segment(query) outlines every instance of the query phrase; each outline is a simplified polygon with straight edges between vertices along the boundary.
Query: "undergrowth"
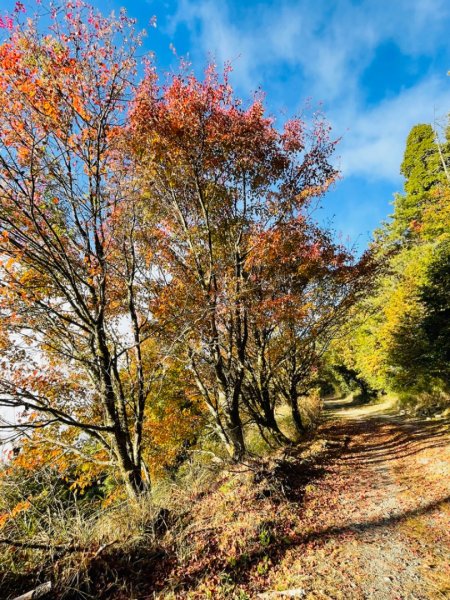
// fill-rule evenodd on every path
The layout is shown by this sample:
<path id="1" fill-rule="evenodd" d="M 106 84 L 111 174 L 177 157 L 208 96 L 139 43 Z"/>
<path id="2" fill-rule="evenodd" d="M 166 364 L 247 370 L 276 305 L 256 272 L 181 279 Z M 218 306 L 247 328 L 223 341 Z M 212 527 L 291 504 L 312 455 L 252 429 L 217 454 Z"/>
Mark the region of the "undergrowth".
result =
<path id="1" fill-rule="evenodd" d="M 136 503 L 106 498 L 87 492 L 84 496 L 70 490 L 50 466 L 33 475 L 18 473 L 6 479 L 0 495 L 3 539 L 17 540 L 16 544 L 0 544 L 0 588 L 3 598 L 11 598 L 48 580 L 54 581 L 56 598 L 64 599 L 127 599 L 141 597 L 183 597 L 191 587 L 198 588 L 205 597 L 247 598 L 244 583 L 250 571 L 257 580 L 263 580 L 270 566 L 275 546 L 287 544 L 294 525 L 289 515 L 289 503 L 300 499 L 309 480 L 317 474 L 303 455 L 311 450 L 316 457 L 322 454 L 325 447 L 313 443 L 314 436 L 310 432 L 303 442 L 285 450 L 277 449 L 271 444 L 257 445 L 258 436 L 248 429 L 247 438 L 250 458 L 239 465 L 230 464 L 221 453 L 221 446 L 209 438 L 200 446 L 190 449 L 181 467 L 155 482 L 151 495 L 144 496 Z M 316 398 L 304 410 L 311 429 L 319 422 L 321 405 Z M 279 419 L 282 430 L 287 434 L 293 434 L 288 412 L 281 407 Z"/>

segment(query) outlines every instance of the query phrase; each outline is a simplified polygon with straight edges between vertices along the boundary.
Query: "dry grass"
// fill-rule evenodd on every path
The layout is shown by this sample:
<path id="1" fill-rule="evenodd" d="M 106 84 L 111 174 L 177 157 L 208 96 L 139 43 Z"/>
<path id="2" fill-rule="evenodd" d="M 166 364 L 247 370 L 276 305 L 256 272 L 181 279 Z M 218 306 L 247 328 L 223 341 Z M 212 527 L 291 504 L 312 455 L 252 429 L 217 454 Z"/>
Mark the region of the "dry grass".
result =
<path id="1" fill-rule="evenodd" d="M 24 550 L 5 558 L 4 566 L 15 560 L 20 566 L 15 575 L 28 574 L 27 586 L 13 588 L 14 578 L 4 576 L 1 598 L 30 586 L 30 581 L 54 577 L 60 584 L 57 598 L 78 598 L 104 600 L 209 598 L 247 600 L 267 590 L 305 589 L 309 598 L 370 598 L 367 586 L 380 587 L 379 598 L 408 597 L 409 586 L 425 586 L 429 598 L 444 598 L 447 593 L 443 545 L 449 513 L 441 501 L 449 462 L 443 450 L 447 436 L 444 423 L 397 420 L 392 399 L 384 398 L 384 403 L 359 406 L 336 400 L 327 404 L 346 418 L 342 421 L 324 420 L 315 436 L 285 450 L 279 449 L 236 466 L 226 463 L 214 443 L 191 455 L 176 475 L 166 477 L 155 486 L 152 497 L 135 504 L 121 503 L 88 513 L 58 513 L 52 516 L 55 536 L 61 541 L 77 540 L 78 550 L 60 553 L 53 548 L 44 553 Z M 289 411 L 282 406 L 278 415 L 283 428 L 290 427 Z M 385 583 L 386 568 L 394 573 L 392 583 Z"/>

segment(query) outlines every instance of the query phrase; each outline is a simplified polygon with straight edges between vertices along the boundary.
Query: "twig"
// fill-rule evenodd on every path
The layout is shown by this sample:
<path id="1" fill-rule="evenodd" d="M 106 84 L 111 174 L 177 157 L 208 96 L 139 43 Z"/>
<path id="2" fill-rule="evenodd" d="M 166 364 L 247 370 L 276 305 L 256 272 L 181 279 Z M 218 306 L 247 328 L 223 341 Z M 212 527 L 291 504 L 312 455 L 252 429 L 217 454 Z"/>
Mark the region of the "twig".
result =
<path id="1" fill-rule="evenodd" d="M 36 588 L 12 600 L 34 600 L 45 596 L 52 591 L 52 582 L 47 582 L 40 585 Z"/>
<path id="2" fill-rule="evenodd" d="M 84 548 L 82 546 L 72 545 L 53 545 L 43 543 L 27 542 L 11 540 L 6 538 L 0 538 L 0 544 L 29 549 L 46 550 L 56 550 L 65 551 L 69 552 L 82 550 Z"/>
<path id="3" fill-rule="evenodd" d="M 122 540 L 116 539 L 108 543 L 106 543 L 100 546 L 97 551 L 93 554 L 93 558 L 95 558 L 99 556 L 104 550 L 117 543 Z M 127 541 L 133 536 L 128 536 L 125 541 Z"/>

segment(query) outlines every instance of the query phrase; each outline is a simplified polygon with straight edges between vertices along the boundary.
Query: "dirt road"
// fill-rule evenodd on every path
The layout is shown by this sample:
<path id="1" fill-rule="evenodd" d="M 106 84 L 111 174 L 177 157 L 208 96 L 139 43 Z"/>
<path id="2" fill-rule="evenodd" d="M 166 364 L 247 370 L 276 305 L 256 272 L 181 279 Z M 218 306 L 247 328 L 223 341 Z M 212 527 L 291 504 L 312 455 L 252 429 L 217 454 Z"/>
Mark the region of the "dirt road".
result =
<path id="1" fill-rule="evenodd" d="M 330 439 L 341 439 L 345 435 L 350 435 L 346 449 L 327 466 L 325 475 L 306 488 L 305 500 L 298 510 L 298 531 L 308 532 L 302 543 L 292 545 L 273 566 L 268 575 L 269 591 L 254 597 L 275 598 L 292 597 L 313 599 L 390 600 L 413 600 L 450 598 L 450 433 L 449 422 L 406 419 L 393 415 L 388 404 L 357 407 L 338 401 L 328 403 L 329 420 L 323 434 Z"/>

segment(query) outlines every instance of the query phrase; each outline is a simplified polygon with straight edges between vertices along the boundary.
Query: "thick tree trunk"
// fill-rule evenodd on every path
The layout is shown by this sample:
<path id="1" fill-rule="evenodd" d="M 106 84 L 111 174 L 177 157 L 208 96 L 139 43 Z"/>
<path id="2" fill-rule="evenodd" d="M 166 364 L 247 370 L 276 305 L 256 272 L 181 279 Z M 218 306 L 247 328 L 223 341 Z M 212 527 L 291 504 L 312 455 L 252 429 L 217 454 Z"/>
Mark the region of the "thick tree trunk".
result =
<path id="1" fill-rule="evenodd" d="M 119 460 L 119 466 L 121 475 L 129 498 L 136 501 L 143 493 L 149 489 L 148 485 L 144 480 L 142 474 L 142 470 L 140 465 L 134 465 L 128 457 L 124 461 L 122 457 Z"/>
<path id="2" fill-rule="evenodd" d="M 225 428 L 226 442 L 226 448 L 230 456 L 233 461 L 237 462 L 241 461 L 244 457 L 246 453 L 245 443 L 243 434 L 242 429 L 238 427 L 234 427 L 230 424 Z"/>
<path id="3" fill-rule="evenodd" d="M 275 416 L 275 408 L 271 398 L 271 394 L 270 390 L 261 386 L 252 386 L 254 387 L 244 390 L 244 396 L 243 400 L 246 406 L 253 418 L 257 423 L 259 427 L 268 431 L 277 445 L 286 445 L 292 442 L 283 433 L 280 429 Z M 246 399 L 246 391 L 250 394 Z"/>
<path id="4" fill-rule="evenodd" d="M 238 462 L 242 460 L 246 453 L 246 449 L 242 423 L 238 403 L 236 402 L 232 408 L 224 408 L 224 416 L 222 424 L 222 430 L 226 448 L 232 460 Z"/>
<path id="5" fill-rule="evenodd" d="M 114 387 L 112 369 L 113 361 L 109 351 L 104 332 L 103 324 L 99 324 L 97 330 L 97 340 L 101 370 L 101 387 L 103 398 L 103 402 L 110 424 L 113 428 L 112 437 L 112 446 L 123 481 L 130 499 L 135 500 L 148 488 L 142 477 L 141 452 L 141 439 L 138 435 L 133 449 L 127 422 L 127 417 L 124 400 Z M 143 412 L 136 415 L 141 421 L 140 426 L 142 426 Z"/>
<path id="6" fill-rule="evenodd" d="M 298 433 L 303 434 L 306 429 L 302 419 L 298 404 L 298 398 L 296 397 L 291 399 L 291 411 L 294 424 Z"/>
<path id="7" fill-rule="evenodd" d="M 280 429 L 275 417 L 274 411 L 273 407 L 269 406 L 265 407 L 264 414 L 264 425 L 270 432 L 274 439 L 277 444 L 282 445 L 286 445 L 292 442 Z"/>
<path id="8" fill-rule="evenodd" d="M 149 485 L 143 480 L 142 467 L 141 463 L 135 464 L 127 448 L 126 439 L 122 432 L 118 431 L 115 431 L 114 436 L 114 450 L 121 475 L 123 479 L 129 498 L 135 500 L 143 493 L 149 489 Z"/>
<path id="9" fill-rule="evenodd" d="M 242 424 L 239 411 L 239 407 L 236 405 L 229 410 L 225 416 L 223 429 L 226 439 L 226 448 L 232 460 L 238 462 L 245 456 L 246 452 L 245 442 L 243 432 Z"/>
<path id="10" fill-rule="evenodd" d="M 148 491 L 148 487 L 142 476 L 141 468 L 134 466 L 133 469 L 122 473 L 127 491 L 128 495 L 131 499 L 136 500 L 145 492 Z"/>

